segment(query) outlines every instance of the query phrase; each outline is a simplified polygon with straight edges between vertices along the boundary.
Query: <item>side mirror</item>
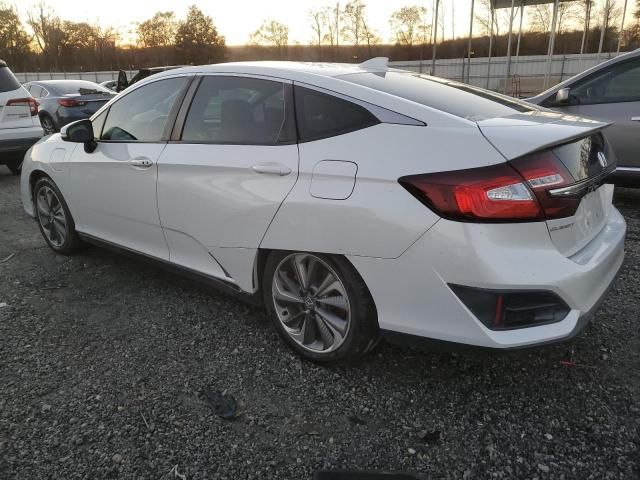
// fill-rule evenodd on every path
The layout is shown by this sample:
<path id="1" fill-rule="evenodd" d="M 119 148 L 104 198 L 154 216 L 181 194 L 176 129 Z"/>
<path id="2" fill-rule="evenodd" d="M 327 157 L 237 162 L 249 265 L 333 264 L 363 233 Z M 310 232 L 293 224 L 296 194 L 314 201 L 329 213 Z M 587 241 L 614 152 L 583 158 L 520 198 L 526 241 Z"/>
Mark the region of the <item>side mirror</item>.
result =
<path id="1" fill-rule="evenodd" d="M 91 121 L 88 119 L 83 119 L 68 124 L 61 129 L 60 133 L 62 140 L 75 143 L 83 143 L 87 153 L 91 153 L 95 150 L 96 144 L 94 137 L 93 127 Z"/>
<path id="2" fill-rule="evenodd" d="M 556 104 L 565 104 L 569 103 L 570 95 L 570 89 L 568 88 L 563 88 L 559 90 L 558 90 L 556 94 L 555 100 Z"/>
<path id="3" fill-rule="evenodd" d="M 127 77 L 126 72 L 122 70 L 121 69 L 118 73 L 118 77 L 116 87 L 116 92 L 120 92 L 127 88 L 129 84 Z"/>

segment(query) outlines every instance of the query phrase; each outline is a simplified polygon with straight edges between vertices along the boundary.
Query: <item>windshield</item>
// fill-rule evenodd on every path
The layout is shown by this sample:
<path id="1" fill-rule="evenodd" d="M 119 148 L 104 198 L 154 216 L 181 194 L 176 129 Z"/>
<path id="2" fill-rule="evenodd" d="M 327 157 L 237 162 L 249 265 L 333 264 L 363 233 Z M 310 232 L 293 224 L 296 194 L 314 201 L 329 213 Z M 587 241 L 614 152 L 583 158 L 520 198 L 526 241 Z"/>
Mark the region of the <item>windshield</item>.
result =
<path id="1" fill-rule="evenodd" d="M 368 87 L 428 106 L 459 117 L 474 121 L 479 121 L 491 118 L 509 116 L 517 113 L 535 111 L 535 107 L 519 100 L 476 87 L 456 82 L 416 73 L 395 71 L 397 72 L 359 73 L 345 75 L 338 77 L 344 80 Z"/>
<path id="2" fill-rule="evenodd" d="M 0 92 L 14 91 L 20 88 L 20 84 L 16 78 L 8 67 L 4 66 L 5 67 L 0 67 Z"/>

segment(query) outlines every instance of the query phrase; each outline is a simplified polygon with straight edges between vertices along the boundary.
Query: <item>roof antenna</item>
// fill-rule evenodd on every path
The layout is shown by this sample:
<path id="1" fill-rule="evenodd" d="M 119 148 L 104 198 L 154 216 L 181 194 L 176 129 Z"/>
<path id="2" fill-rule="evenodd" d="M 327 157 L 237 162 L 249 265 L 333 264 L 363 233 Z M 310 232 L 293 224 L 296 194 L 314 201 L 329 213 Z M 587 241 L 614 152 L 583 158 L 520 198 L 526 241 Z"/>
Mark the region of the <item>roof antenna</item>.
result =
<path id="1" fill-rule="evenodd" d="M 376 57 L 371 59 L 370 59 L 359 64 L 359 68 L 370 71 L 386 71 L 388 68 L 389 57 Z"/>

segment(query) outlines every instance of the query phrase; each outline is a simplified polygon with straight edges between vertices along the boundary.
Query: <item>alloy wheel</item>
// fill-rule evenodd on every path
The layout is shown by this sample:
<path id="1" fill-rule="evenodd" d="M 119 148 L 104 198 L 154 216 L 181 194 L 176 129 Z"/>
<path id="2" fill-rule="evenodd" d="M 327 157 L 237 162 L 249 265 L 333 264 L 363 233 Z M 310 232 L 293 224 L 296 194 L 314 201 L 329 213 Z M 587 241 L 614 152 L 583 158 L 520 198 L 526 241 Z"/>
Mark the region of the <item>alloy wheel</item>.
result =
<path id="1" fill-rule="evenodd" d="M 351 308 L 344 284 L 333 268 L 326 262 L 315 255 L 303 253 L 297 253 L 286 256 L 276 267 L 272 284 L 272 298 L 277 316 L 287 334 L 300 346 L 315 353 L 329 353 L 339 348 L 348 334 L 351 322 Z"/>
<path id="2" fill-rule="evenodd" d="M 67 221 L 63 206 L 55 191 L 49 187 L 45 185 L 38 190 L 36 198 L 37 214 L 39 222 L 46 237 L 50 244 L 55 247 L 60 247 L 65 243 L 67 236 Z"/>

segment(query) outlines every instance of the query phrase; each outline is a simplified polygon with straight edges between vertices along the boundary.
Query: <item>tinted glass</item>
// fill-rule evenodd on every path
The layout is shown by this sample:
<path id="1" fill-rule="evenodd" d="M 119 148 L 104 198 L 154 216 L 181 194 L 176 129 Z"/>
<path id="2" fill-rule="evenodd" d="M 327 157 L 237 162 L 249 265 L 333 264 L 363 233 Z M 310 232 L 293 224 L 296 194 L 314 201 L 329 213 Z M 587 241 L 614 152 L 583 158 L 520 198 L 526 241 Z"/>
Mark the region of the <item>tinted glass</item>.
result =
<path id="1" fill-rule="evenodd" d="M 296 115 L 300 141 L 308 141 L 335 136 L 369 127 L 380 122 L 376 117 L 363 107 L 341 98 L 314 90 L 295 86 Z"/>
<path id="2" fill-rule="evenodd" d="M 8 67 L 0 67 L 0 92 L 15 91 L 13 90 L 19 89 L 21 85 Z"/>
<path id="3" fill-rule="evenodd" d="M 157 81 L 139 88 L 124 96 L 110 107 L 101 138 L 104 140 L 152 142 L 161 140 L 170 111 L 186 81 L 186 77 L 180 77 Z"/>
<path id="4" fill-rule="evenodd" d="M 285 85 L 280 82 L 242 77 L 209 76 L 203 79 L 193 100 L 184 125 L 182 140 L 188 142 L 274 145 L 281 141 L 285 128 Z"/>
<path id="5" fill-rule="evenodd" d="M 522 112 L 527 112 L 535 110 L 531 105 L 513 98 L 476 87 L 460 83 L 423 75 L 406 72 L 387 72 L 385 73 L 361 73 L 340 76 L 341 79 L 394 95 L 460 117 L 474 121 L 507 116 Z"/>
<path id="6" fill-rule="evenodd" d="M 636 60 L 618 64 L 607 70 L 596 74 L 581 81 L 570 89 L 570 102 L 573 104 L 586 104 L 609 103 L 632 101 L 640 101 L 640 60 Z"/>
<path id="7" fill-rule="evenodd" d="M 76 80 L 62 80 L 58 81 L 50 81 L 45 84 L 50 85 L 55 91 L 62 95 L 79 94 L 112 93 L 110 91 L 102 86 L 92 82 Z"/>

